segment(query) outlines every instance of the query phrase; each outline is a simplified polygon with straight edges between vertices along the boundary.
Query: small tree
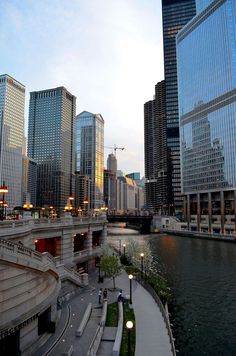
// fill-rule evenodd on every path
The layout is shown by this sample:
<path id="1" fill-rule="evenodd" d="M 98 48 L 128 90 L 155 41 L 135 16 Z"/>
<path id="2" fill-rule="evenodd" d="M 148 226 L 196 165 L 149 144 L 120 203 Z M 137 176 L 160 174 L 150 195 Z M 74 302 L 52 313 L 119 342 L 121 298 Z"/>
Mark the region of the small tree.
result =
<path id="1" fill-rule="evenodd" d="M 119 260 L 116 256 L 106 256 L 102 258 L 100 264 L 101 268 L 105 273 L 105 277 L 112 278 L 113 280 L 113 286 L 115 290 L 115 278 L 119 275 L 121 274 L 123 268 Z"/>

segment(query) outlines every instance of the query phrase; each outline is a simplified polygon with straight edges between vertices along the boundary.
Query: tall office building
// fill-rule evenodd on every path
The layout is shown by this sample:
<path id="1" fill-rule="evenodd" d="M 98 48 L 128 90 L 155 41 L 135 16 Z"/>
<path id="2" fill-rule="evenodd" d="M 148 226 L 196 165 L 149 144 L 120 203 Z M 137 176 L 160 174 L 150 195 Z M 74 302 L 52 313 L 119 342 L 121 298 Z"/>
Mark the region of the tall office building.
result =
<path id="1" fill-rule="evenodd" d="M 164 58 L 164 68 L 166 87 L 166 115 L 167 137 L 167 147 L 170 163 L 168 167 L 168 206 L 172 206 L 177 214 L 182 210 L 183 200 L 181 196 L 180 158 L 179 131 L 178 95 L 177 78 L 176 49 L 176 35 L 181 28 L 196 15 L 195 0 L 162 0 L 163 32 Z"/>
<path id="2" fill-rule="evenodd" d="M 68 197 L 74 193 L 75 152 L 74 135 L 74 129 L 76 106 L 76 97 L 71 94 L 63 87 L 59 87 L 51 89 L 45 90 L 30 93 L 29 121 L 28 134 L 28 156 L 37 162 L 37 206 L 52 206 L 57 209 L 63 210 L 67 202 Z"/>
<path id="3" fill-rule="evenodd" d="M 165 85 L 165 81 L 160 81 L 155 87 L 155 93 L 154 100 L 145 103 L 144 108 L 144 136 L 145 158 L 145 179 L 146 177 L 145 187 L 146 205 L 148 210 L 163 213 L 170 210 L 171 205 L 168 206 L 168 201 L 171 204 L 171 195 L 169 198 L 167 189 L 168 185 L 167 177 L 168 163 L 168 152 L 166 148 L 166 106 Z"/>
<path id="4" fill-rule="evenodd" d="M 21 205 L 22 204 L 21 195 L 22 162 L 22 154 L 24 131 L 24 116 L 25 94 L 25 86 L 10 76 L 5 74 L 6 75 L 0 75 L 0 186 L 4 183 L 8 188 L 8 193 L 6 197 L 6 200 L 10 208 Z"/>
<path id="5" fill-rule="evenodd" d="M 185 213 L 189 226 L 193 230 L 227 233 L 236 232 L 236 167 L 235 163 L 236 151 L 235 139 L 236 135 L 236 42 L 235 38 L 236 18 L 236 2 L 229 0 L 217 0 L 213 1 L 201 1 L 198 8 L 199 12 L 196 17 L 181 30 L 177 37 L 178 73 L 181 151 L 182 185 L 182 190 L 185 197 L 186 208 Z"/>
<path id="6" fill-rule="evenodd" d="M 85 175 L 91 178 L 91 198 L 90 207 L 93 209 L 102 207 L 104 203 L 103 200 L 103 184 L 104 162 L 104 120 L 100 114 L 93 114 L 84 110 L 83 112 L 76 116 L 76 152 L 77 156 L 76 169 L 81 175 Z"/>
<path id="7" fill-rule="evenodd" d="M 107 162 L 107 169 L 109 173 L 110 171 L 108 182 L 110 183 L 108 184 L 109 188 L 108 191 L 109 191 L 108 205 L 107 205 L 110 210 L 114 210 L 116 209 L 116 205 L 117 183 L 117 161 L 116 156 L 112 153 L 108 155 Z"/>

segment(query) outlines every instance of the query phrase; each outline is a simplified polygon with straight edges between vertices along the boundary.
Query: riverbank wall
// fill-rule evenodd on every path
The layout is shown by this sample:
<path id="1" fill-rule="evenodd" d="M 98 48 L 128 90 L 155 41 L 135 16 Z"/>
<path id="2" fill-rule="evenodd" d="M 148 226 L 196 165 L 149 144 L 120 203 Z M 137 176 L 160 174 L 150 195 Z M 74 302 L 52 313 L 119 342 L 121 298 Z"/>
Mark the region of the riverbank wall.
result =
<path id="1" fill-rule="evenodd" d="M 211 240 L 215 240 L 229 242 L 236 242 L 236 236 L 232 234 L 230 235 L 212 234 L 205 233 L 201 232 L 197 232 L 182 230 L 165 229 L 161 229 L 160 233 L 165 233 L 167 234 L 181 236 L 193 238 L 197 238 Z"/>

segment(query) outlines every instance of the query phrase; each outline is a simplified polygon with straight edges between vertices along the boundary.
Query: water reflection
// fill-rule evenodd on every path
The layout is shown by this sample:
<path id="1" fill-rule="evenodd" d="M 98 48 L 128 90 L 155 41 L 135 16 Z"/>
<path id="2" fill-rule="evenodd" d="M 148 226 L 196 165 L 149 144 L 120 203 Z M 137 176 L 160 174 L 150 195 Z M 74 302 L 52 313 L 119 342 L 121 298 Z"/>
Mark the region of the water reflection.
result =
<path id="1" fill-rule="evenodd" d="M 162 271 L 166 276 L 175 296 L 175 302 L 172 308 L 172 315 L 174 327 L 174 333 L 176 340 L 176 346 L 179 351 L 179 355 L 189 356 L 208 355 L 236 355 L 236 340 L 235 336 L 236 326 L 236 309 L 235 298 L 236 288 L 235 277 L 236 245 L 223 242 L 192 239 L 179 237 L 165 236 L 158 238 L 154 236 L 149 237 L 154 257 L 160 264 Z"/>

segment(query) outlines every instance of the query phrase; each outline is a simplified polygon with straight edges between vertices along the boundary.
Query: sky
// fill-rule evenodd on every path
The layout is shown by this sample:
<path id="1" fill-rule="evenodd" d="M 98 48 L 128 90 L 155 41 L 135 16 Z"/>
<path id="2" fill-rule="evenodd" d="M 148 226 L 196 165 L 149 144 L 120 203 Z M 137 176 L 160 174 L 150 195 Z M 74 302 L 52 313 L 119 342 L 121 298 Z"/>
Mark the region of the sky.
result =
<path id="1" fill-rule="evenodd" d="M 145 102 L 153 99 L 155 83 L 164 79 L 163 68 L 163 55 L 161 11 L 161 0 L 4 0 L 0 0 L 0 74 L 9 74 L 26 86 L 25 129 L 27 136 L 27 129 L 29 98 L 29 92 L 62 86 L 77 97 L 76 111 L 77 115 L 84 110 L 94 113 L 99 113 L 103 116 L 105 123 L 104 132 L 105 158 L 104 162 L 106 167 L 107 156 L 113 150 L 105 147 L 125 147 L 123 151 L 117 149 L 118 168 L 126 173 L 139 172 L 144 176 L 144 129 L 143 106 Z"/>

